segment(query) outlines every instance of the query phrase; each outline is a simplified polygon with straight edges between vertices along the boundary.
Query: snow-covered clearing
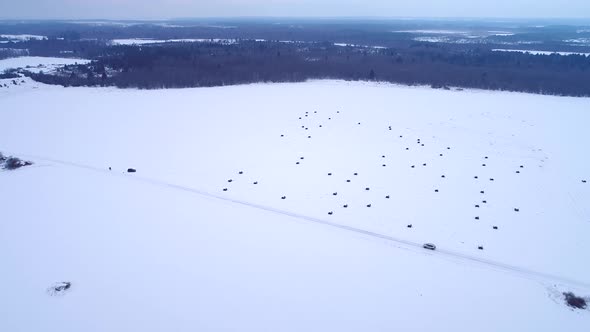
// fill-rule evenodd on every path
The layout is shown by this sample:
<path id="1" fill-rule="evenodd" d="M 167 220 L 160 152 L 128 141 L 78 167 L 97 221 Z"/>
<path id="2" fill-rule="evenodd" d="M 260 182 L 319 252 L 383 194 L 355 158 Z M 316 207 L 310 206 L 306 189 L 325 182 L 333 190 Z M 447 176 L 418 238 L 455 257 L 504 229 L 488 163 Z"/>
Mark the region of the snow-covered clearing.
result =
<path id="1" fill-rule="evenodd" d="M 117 39 L 111 40 L 111 44 L 116 45 L 141 45 L 150 44 L 173 43 L 207 43 L 230 44 L 234 44 L 239 41 L 235 39 L 169 39 L 163 40 L 151 39 L 133 38 L 131 39 Z"/>
<path id="2" fill-rule="evenodd" d="M 341 43 L 334 43 L 334 46 L 347 47 L 357 47 L 366 48 L 381 49 L 385 49 L 388 47 L 382 46 L 377 46 L 361 45 L 357 44 Z"/>
<path id="3" fill-rule="evenodd" d="M 586 246 L 590 231 L 590 159 L 587 152 L 590 99 L 478 91 L 448 91 L 386 84 L 319 81 L 296 84 L 260 84 L 215 88 L 146 91 L 105 88 L 65 88 L 29 82 L 0 92 L 0 151 L 36 163 L 15 171 L 0 171 L 0 238 L 1 284 L 7 285 L 0 300 L 0 331 L 173 331 L 426 331 L 543 331 L 576 330 L 590 325 L 590 312 L 565 307 L 561 291 L 590 297 L 590 252 Z M 47 287 L 69 281 L 72 287 L 62 296 L 49 296 Z M 420 248 L 423 242 L 436 243 L 436 252 Z"/>
<path id="4" fill-rule="evenodd" d="M 39 71 L 49 72 L 65 65 L 80 64 L 84 64 L 90 61 L 85 59 L 67 58 L 39 57 L 35 56 L 25 56 L 23 57 L 9 58 L 0 60 L 0 72 L 10 69 L 17 69 L 21 68 L 33 72 L 41 72 Z"/>
<path id="5" fill-rule="evenodd" d="M 45 36 L 36 35 L 24 34 L 13 35 L 9 34 L 0 34 L 0 38 L 8 39 L 9 41 L 16 42 L 32 40 L 42 40 L 48 38 Z"/>
<path id="6" fill-rule="evenodd" d="M 548 51 L 530 50 L 508 49 L 494 49 L 491 51 L 504 52 L 509 52 L 528 53 L 534 55 L 551 55 L 555 54 L 567 56 L 568 55 L 577 55 L 590 56 L 590 53 L 578 52 L 558 52 Z"/>

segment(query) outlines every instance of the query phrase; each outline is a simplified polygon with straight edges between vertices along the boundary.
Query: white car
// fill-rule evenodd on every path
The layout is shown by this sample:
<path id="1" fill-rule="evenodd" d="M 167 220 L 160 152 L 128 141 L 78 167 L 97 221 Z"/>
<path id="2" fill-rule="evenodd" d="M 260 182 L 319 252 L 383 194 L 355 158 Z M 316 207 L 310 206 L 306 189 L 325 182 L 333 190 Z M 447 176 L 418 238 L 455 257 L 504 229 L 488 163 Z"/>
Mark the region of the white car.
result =
<path id="1" fill-rule="evenodd" d="M 431 243 L 425 243 L 424 245 L 423 243 L 423 248 L 430 250 L 436 250 L 436 245 L 435 245 Z"/>

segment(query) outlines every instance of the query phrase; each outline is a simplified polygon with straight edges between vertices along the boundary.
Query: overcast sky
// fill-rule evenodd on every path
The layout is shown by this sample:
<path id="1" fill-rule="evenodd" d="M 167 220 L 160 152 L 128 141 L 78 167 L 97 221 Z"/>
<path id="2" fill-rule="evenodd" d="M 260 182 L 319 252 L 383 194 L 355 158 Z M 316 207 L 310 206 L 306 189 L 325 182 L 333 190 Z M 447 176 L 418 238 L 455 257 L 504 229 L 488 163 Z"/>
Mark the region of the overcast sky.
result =
<path id="1" fill-rule="evenodd" d="M 38 18 L 79 19 L 159 19 L 188 17 L 283 16 L 316 17 L 353 16 L 406 17 L 470 17 L 525 18 L 590 18 L 590 0 L 403 0 L 221 0 L 0 0 L 0 18 L 17 19 Z"/>

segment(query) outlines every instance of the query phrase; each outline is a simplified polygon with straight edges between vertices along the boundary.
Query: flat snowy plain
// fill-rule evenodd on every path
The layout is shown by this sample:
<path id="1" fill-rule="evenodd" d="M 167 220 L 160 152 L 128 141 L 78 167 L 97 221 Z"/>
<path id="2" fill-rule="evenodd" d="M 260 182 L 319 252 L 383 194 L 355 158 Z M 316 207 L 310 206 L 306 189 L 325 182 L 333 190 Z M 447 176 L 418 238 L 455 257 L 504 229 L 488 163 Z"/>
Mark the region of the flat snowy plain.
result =
<path id="1" fill-rule="evenodd" d="M 0 283 L 4 285 L 0 303 L 0 331 L 548 331 L 575 331 L 590 326 L 590 311 L 567 308 L 560 293 L 569 291 L 590 297 L 590 183 L 589 131 L 590 99 L 479 91 L 449 91 L 371 83 L 320 81 L 296 84 L 261 84 L 213 88 L 144 91 L 107 88 L 64 88 L 25 81 L 22 85 L 0 88 L 0 152 L 32 161 L 36 164 L 13 171 L 0 171 Z M 46 288 L 61 280 L 71 282 L 71 288 L 61 296 L 49 296 Z M 436 243 L 436 252 L 420 248 L 424 242 Z M 138 173 L 125 173 L 132 166 Z"/>

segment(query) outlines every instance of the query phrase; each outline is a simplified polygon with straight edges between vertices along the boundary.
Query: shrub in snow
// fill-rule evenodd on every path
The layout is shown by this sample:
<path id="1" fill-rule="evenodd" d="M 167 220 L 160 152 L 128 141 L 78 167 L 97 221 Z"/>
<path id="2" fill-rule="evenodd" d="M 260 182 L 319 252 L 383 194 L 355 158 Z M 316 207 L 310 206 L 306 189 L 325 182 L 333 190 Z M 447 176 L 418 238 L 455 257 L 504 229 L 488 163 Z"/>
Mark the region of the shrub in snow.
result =
<path id="1" fill-rule="evenodd" d="M 18 158 L 14 157 L 10 157 L 6 159 L 5 158 L 4 167 L 5 169 L 10 170 L 14 170 L 24 166 L 30 165 L 33 163 L 23 161 Z"/>
<path id="2" fill-rule="evenodd" d="M 577 296 L 571 292 L 564 292 L 563 294 L 565 298 L 567 305 L 573 308 L 580 309 L 586 309 L 587 305 L 587 303 L 586 299 Z"/>
<path id="3" fill-rule="evenodd" d="M 71 286 L 71 282 L 58 282 L 53 285 L 47 289 L 47 293 L 51 296 L 57 296 L 64 295 L 66 292 L 70 290 Z"/>
<path id="4" fill-rule="evenodd" d="M 0 162 L 2 162 L 6 160 L 6 158 L 0 151 Z"/>

